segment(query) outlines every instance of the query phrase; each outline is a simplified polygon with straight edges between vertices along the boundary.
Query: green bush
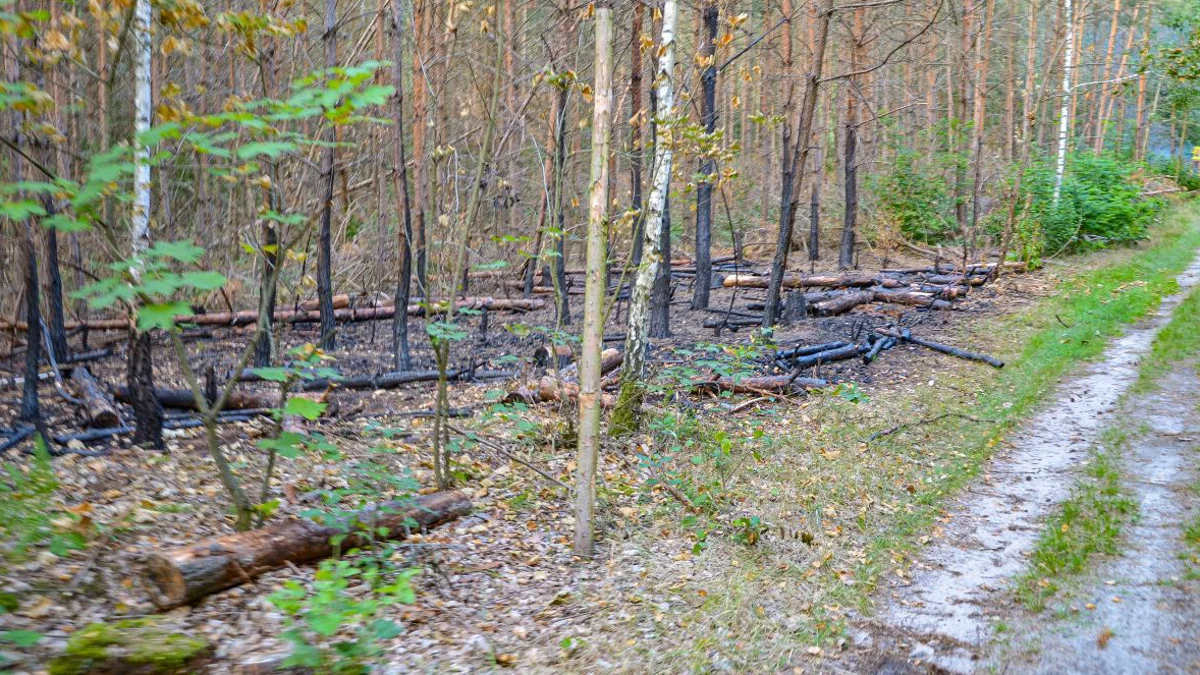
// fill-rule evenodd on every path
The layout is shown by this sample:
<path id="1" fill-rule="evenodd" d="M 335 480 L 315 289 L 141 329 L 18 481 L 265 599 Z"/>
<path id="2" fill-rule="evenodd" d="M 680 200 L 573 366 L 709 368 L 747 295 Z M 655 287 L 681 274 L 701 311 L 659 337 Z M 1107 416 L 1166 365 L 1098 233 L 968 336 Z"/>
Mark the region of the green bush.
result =
<path id="1" fill-rule="evenodd" d="M 894 224 L 907 239 L 931 243 L 943 241 L 955 232 L 952 198 L 942 173 L 919 165 L 917 152 L 909 150 L 899 151 L 891 170 L 880 176 L 874 187 L 878 210 L 884 221 Z"/>
<path id="2" fill-rule="evenodd" d="M 1144 239 L 1148 233 L 1148 225 L 1161 206 L 1161 200 L 1145 200 L 1141 195 L 1141 188 L 1132 178 L 1133 168 L 1108 156 L 1081 152 L 1069 156 L 1058 205 L 1054 203 L 1055 168 L 1053 158 L 1048 158 L 1032 166 L 1025 178 L 1022 201 L 1028 205 L 1017 228 L 1017 250 L 1029 261 L 1067 251 L 1093 250 Z"/>

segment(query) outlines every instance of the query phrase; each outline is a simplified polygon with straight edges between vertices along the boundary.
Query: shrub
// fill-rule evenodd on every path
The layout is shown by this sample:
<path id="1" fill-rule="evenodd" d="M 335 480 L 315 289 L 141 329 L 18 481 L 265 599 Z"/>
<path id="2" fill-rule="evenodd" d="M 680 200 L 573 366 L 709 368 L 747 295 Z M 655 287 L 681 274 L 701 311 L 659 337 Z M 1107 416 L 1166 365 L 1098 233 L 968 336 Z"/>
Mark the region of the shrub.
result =
<path id="1" fill-rule="evenodd" d="M 878 210 L 883 220 L 898 227 L 903 236 L 911 240 L 933 243 L 941 241 L 952 235 L 955 230 L 955 223 L 952 217 L 952 197 L 949 193 L 942 174 L 919 165 L 917 153 L 910 150 L 899 151 L 891 170 L 880 177 L 876 183 L 874 192 L 878 202 Z"/>
<path id="2" fill-rule="evenodd" d="M 1027 174 L 1023 187 L 1022 202 L 1029 204 L 1017 228 L 1017 248 L 1028 261 L 1069 251 L 1094 250 L 1114 245 L 1134 242 L 1147 237 L 1149 223 L 1161 205 L 1160 200 L 1146 200 L 1141 195 L 1141 188 L 1132 178 L 1133 169 L 1109 156 L 1082 152 L 1070 155 L 1058 203 L 1054 203 L 1055 168 L 1053 157 L 1033 165 Z"/>

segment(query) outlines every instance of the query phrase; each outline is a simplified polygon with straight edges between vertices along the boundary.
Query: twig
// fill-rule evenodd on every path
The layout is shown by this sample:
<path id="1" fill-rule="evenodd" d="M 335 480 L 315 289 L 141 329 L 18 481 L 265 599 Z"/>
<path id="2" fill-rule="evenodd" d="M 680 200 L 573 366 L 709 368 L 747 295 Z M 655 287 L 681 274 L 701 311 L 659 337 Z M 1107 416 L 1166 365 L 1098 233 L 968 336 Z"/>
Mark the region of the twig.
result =
<path id="1" fill-rule="evenodd" d="M 867 438 L 864 442 L 870 443 L 903 430 L 911 426 L 928 424 L 936 422 L 949 417 L 964 419 L 976 423 L 994 423 L 994 420 L 982 419 L 961 413 L 953 412 L 947 412 L 932 417 L 926 418 L 911 422 L 902 423 L 881 431 L 876 432 Z"/>
<path id="2" fill-rule="evenodd" d="M 518 463 L 533 471 L 549 481 L 569 491 L 572 489 L 569 486 L 550 475 L 541 469 L 509 452 L 501 446 L 488 440 L 476 433 L 465 431 L 447 422 L 443 422 L 445 427 L 465 438 L 473 440 L 510 460 Z"/>

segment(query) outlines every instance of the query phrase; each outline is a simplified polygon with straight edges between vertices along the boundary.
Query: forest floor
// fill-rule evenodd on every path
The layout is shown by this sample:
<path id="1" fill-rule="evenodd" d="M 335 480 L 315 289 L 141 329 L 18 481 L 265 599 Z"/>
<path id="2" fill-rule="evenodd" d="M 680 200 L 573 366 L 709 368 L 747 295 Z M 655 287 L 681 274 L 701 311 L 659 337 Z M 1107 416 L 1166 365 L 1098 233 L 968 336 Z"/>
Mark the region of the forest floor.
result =
<path id="1" fill-rule="evenodd" d="M 406 633 L 383 644 L 390 672 L 913 672 L 994 662 L 998 668 L 1055 670 L 1055 654 L 1070 655 L 1070 634 L 1098 640 L 1068 615 L 1061 637 L 1033 644 L 1021 638 L 1046 617 L 1025 609 L 1003 582 L 1021 571 L 1015 563 L 995 583 L 991 617 L 962 613 L 979 630 L 933 644 L 929 629 L 891 613 L 918 589 L 948 541 L 958 541 L 962 507 L 1021 485 L 1002 469 L 1037 431 L 1013 431 L 1050 401 L 1090 398 L 1089 391 L 1056 388 L 1079 362 L 1098 358 L 1126 326 L 1152 314 L 1200 245 L 1199 208 L 1178 207 L 1145 245 L 1078 258 L 981 287 L 954 311 L 929 312 L 919 326 L 921 336 L 1005 357 L 1004 371 L 906 346 L 895 348 L 867 367 L 857 360 L 821 367 L 820 376 L 853 385 L 733 410 L 744 398 L 692 398 L 667 388 L 653 415 L 654 434 L 606 442 L 600 481 L 601 541 L 594 561 L 572 557 L 570 495 L 558 484 L 511 461 L 491 445 L 463 442 L 455 455 L 455 477 L 476 505 L 474 514 L 407 542 L 404 563 L 418 569 L 416 602 L 394 611 Z M 87 528 L 88 548 L 59 557 L 43 550 L 0 572 L 0 584 L 22 599 L 17 612 L 0 615 L 0 630 L 35 630 L 45 638 L 27 651 L 4 650 L 20 670 L 36 673 L 76 630 L 90 623 L 156 612 L 140 569 L 147 554 L 229 530 L 227 500 L 197 432 L 170 433 L 167 453 L 150 453 L 118 440 L 96 446 L 102 457 L 67 455 L 53 460 L 59 486 L 50 505 Z M 308 454 L 281 464 L 270 496 L 281 500 L 276 519 L 317 507 L 322 490 L 344 488 L 358 471 L 410 474 L 423 487 L 433 483 L 427 442 L 431 422 L 399 413 L 433 407 L 431 383 L 394 390 L 339 393 L 343 417 L 315 425 L 342 453 L 336 462 Z M 266 598 L 289 579 L 311 586 L 313 568 L 290 566 L 166 615 L 181 630 L 206 637 L 217 647 L 211 673 L 270 673 L 288 647 L 278 637 L 288 621 Z M 567 483 L 573 479 L 571 416 L 546 403 L 526 410 L 497 406 L 500 386 L 453 383 L 450 405 L 475 411 L 453 423 Z M 1179 423 L 1160 438 L 1131 442 L 1123 452 L 1123 484 L 1150 501 L 1138 486 L 1185 480 L 1140 459 L 1173 443 L 1181 467 L 1192 461 L 1182 450 L 1195 421 L 1185 419 L 1183 390 L 1165 380 L 1162 391 L 1123 405 L 1152 406 Z M 751 329 L 714 339 L 701 314 L 678 310 L 673 339 L 655 342 L 655 359 L 688 367 L 703 359 L 751 360 Z M 346 326 L 334 365 L 349 375 L 388 370 L 388 324 L 376 322 Z M 1095 576 L 1130 588 L 1090 587 L 1087 574 L 1064 583 L 1060 596 L 1078 604 L 1103 592 L 1152 603 L 1171 602 L 1187 589 L 1150 587 L 1118 568 Z M 493 330 L 486 341 L 460 345 L 457 361 L 503 369 L 511 355 L 528 356 L 535 344 L 518 330 Z M 854 314 L 804 322 L 776 335 L 778 344 L 825 342 L 897 317 Z M 645 457 L 655 457 L 654 471 L 685 475 L 717 504 L 711 516 L 695 519 L 670 494 L 649 484 Z M 222 426 L 222 440 L 241 473 L 255 476 L 265 461 L 253 442 L 269 432 L 269 420 Z M 187 345 L 197 367 L 227 371 L 247 334 L 225 330 Z M 1053 502 L 1064 500 L 1103 423 L 1089 423 L 1082 452 L 1063 446 Z M 1166 507 L 1143 506 L 1135 528 L 1153 528 L 1183 515 Z M 1034 543 L 1039 527 L 1030 520 L 1014 529 L 1013 561 Z M 1124 615 L 1096 620 L 1111 631 L 1108 648 L 1126 649 Z M 73 414 L 44 386 L 51 422 L 66 426 Z M 180 377 L 159 350 L 155 376 L 161 385 L 181 386 Z M 120 358 L 93 368 L 100 379 L 120 380 Z M 552 314 L 544 310 L 504 321 L 547 326 Z M 1163 575 L 1174 562 L 1170 550 L 1135 554 L 1162 561 Z M 731 440 L 732 453 L 714 455 L 717 435 Z M 289 345 L 316 338 L 310 333 L 287 330 Z M 1125 536 L 1150 546 L 1155 538 L 1134 528 Z M 11 392 L 0 400 L 0 417 L 11 419 Z M 1102 365 L 1079 378 L 1112 370 L 1111 377 L 1137 378 Z M 422 339 L 415 351 L 422 368 L 431 361 Z M 1121 396 L 1115 391 L 1091 409 L 1106 410 Z M 711 305 L 725 308 L 730 291 L 718 290 Z M 1040 504 L 1030 519 L 1053 513 L 1053 504 Z M 1150 637 L 1189 635 L 1186 625 Z M 870 435 L 905 424 L 895 432 L 868 442 Z M 1156 428 L 1135 406 L 1128 414 Z"/>

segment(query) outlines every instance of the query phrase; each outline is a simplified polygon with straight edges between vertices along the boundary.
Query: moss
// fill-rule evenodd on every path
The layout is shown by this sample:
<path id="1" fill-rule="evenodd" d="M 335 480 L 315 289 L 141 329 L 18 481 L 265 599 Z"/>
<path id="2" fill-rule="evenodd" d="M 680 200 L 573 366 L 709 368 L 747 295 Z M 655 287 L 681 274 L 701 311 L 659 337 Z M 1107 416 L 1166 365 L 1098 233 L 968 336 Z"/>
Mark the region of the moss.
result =
<path id="1" fill-rule="evenodd" d="M 174 632 L 163 626 L 159 617 L 123 620 L 113 623 L 94 623 L 75 633 L 68 642 L 65 652 L 49 664 L 50 675 L 84 675 L 88 673 L 118 672 L 151 675 L 181 673 L 209 652 L 210 646 L 206 640 Z"/>

